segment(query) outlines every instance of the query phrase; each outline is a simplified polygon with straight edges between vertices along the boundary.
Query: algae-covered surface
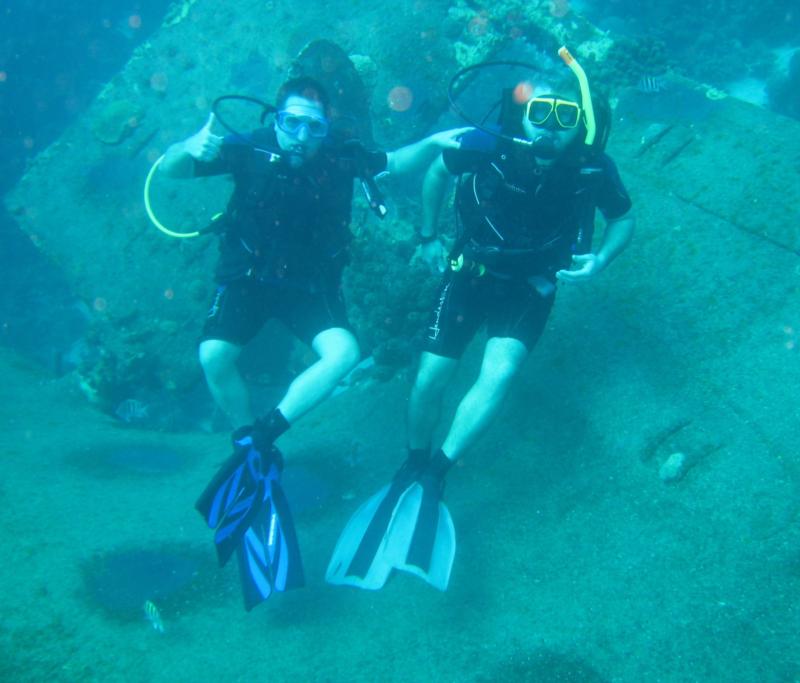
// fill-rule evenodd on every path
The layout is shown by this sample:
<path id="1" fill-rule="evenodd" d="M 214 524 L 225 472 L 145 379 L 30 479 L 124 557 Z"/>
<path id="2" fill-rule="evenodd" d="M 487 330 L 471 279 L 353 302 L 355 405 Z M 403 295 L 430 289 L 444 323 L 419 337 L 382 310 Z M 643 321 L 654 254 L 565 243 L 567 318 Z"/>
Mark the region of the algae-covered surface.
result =
<path id="1" fill-rule="evenodd" d="M 456 525 L 458 546 L 450 588 L 442 594 L 411 575 L 396 576 L 378 593 L 328 586 L 322 576 L 336 537 L 358 502 L 382 485 L 402 458 L 406 379 L 359 384 L 332 399 L 280 439 L 288 469 L 313 473 L 304 486 L 325 494 L 323 504 L 306 504 L 296 512 L 308 586 L 273 598 L 248 614 L 242 608 L 235 566 L 217 570 L 210 535 L 192 503 L 229 448 L 224 434 L 165 434 L 133 430 L 90 409 L 82 398 L 7 352 L 2 355 L 1 446 L 4 566 L 0 576 L 4 616 L 0 630 L 0 677 L 10 681 L 642 681 L 793 681 L 800 675 L 798 644 L 800 577 L 795 351 L 787 349 L 779 292 L 762 296 L 761 305 L 775 312 L 772 323 L 750 324 L 746 303 L 764 284 L 751 279 L 738 282 L 731 304 L 743 323 L 733 333 L 722 316 L 691 327 L 681 300 L 689 291 L 678 275 L 671 295 L 654 293 L 654 308 L 648 315 L 606 296 L 605 288 L 564 291 L 546 333 L 497 423 L 448 478 L 446 498 Z M 690 454 L 693 466 L 674 484 L 662 482 L 658 469 L 677 450 Z M 473 346 L 446 409 L 477 367 Z M 155 603 L 165 630 L 159 633 L 145 616 L 144 599 Z M 645 259 L 656 237 L 645 235 L 633 252 Z M 615 277 L 628 278 L 638 262 L 628 258 Z M 776 270 L 789 266 L 786 251 L 771 255 Z M 756 260 L 774 247 L 752 242 Z M 687 253 L 698 270 L 705 256 Z"/>

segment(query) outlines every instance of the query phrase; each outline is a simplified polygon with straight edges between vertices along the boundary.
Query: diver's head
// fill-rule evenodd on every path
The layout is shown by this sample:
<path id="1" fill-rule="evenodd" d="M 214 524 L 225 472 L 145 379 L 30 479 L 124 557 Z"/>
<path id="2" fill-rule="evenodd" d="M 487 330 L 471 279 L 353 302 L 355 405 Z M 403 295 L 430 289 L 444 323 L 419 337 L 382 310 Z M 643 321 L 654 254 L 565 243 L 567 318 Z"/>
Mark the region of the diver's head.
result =
<path id="1" fill-rule="evenodd" d="M 562 82 L 554 85 L 541 85 L 534 90 L 523 108 L 521 126 L 524 137 L 533 142 L 531 149 L 539 164 L 546 166 L 551 165 L 579 145 L 586 133 L 585 118 L 579 91 L 575 84 Z"/>
<path id="2" fill-rule="evenodd" d="M 554 77 L 553 82 L 539 81 L 534 84 L 524 81 L 504 91 L 499 123 L 504 139 L 521 144 L 514 146 L 533 155 L 539 165 L 548 166 L 558 162 L 577 163 L 603 151 L 610 131 L 611 114 L 606 94 L 590 91 L 586 73 L 563 46 L 558 53 L 570 70 Z"/>
<path id="3" fill-rule="evenodd" d="M 329 101 L 323 87 L 316 80 L 306 77 L 300 77 L 285 82 L 278 91 L 277 100 L 277 112 L 274 127 L 279 147 L 286 153 L 291 166 L 299 167 L 316 155 L 329 131 L 328 113 Z"/>

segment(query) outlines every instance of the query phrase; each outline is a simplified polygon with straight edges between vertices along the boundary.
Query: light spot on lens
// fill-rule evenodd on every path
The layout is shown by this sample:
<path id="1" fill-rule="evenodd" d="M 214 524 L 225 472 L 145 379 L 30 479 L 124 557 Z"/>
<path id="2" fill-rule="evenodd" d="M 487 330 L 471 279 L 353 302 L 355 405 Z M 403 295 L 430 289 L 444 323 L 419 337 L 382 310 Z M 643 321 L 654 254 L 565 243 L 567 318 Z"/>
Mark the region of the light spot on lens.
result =
<path id="1" fill-rule="evenodd" d="M 486 15 L 481 14 L 475 16 L 469 21 L 467 29 L 470 34 L 474 36 L 482 36 L 487 32 L 489 20 Z"/>
<path id="2" fill-rule="evenodd" d="M 162 72 L 156 72 L 151 75 L 150 80 L 150 84 L 151 88 L 157 92 L 166 92 L 168 85 L 168 78 L 166 74 Z"/>
<path id="3" fill-rule="evenodd" d="M 530 82 L 522 81 L 516 85 L 513 91 L 513 99 L 518 104 L 525 104 L 532 96 L 534 91 L 534 87 Z"/>
<path id="4" fill-rule="evenodd" d="M 551 16 L 558 18 L 562 18 L 567 15 L 570 11 L 570 5 L 569 0 L 551 0 L 550 7 L 550 12 Z"/>
<path id="5" fill-rule="evenodd" d="M 405 112 L 412 106 L 413 100 L 413 94 L 410 88 L 398 85 L 394 87 L 389 91 L 387 99 L 388 106 L 393 110 L 399 112 Z"/>

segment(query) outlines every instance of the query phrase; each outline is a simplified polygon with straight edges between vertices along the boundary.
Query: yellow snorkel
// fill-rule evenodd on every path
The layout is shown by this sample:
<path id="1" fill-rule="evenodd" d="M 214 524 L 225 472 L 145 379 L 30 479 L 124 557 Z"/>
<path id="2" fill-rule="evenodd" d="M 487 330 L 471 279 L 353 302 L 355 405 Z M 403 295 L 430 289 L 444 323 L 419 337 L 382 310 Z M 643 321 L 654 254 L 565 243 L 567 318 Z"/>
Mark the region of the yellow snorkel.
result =
<path id="1" fill-rule="evenodd" d="M 587 146 L 591 146 L 594 142 L 596 133 L 596 125 L 590 90 L 587 77 L 583 69 L 577 61 L 564 45 L 558 49 L 558 54 L 564 62 L 572 71 L 578 80 L 581 94 L 581 105 L 584 112 L 584 118 L 586 129 L 586 135 L 584 141 Z"/>

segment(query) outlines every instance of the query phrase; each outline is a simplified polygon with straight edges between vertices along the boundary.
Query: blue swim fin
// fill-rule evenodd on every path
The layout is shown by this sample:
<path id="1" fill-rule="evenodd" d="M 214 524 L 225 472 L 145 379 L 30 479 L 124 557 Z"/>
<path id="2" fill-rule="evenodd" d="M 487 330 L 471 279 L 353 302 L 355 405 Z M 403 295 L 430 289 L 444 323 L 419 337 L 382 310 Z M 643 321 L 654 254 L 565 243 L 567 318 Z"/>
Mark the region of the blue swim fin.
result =
<path id="1" fill-rule="evenodd" d="M 282 469 L 282 456 L 273 445 L 274 440 L 289 428 L 289 424 L 277 407 L 264 417 L 256 420 L 254 424 L 242 427 L 235 431 L 232 436 L 234 452 L 222 466 L 197 500 L 195 506 L 202 515 L 210 528 L 215 529 L 219 526 L 222 520 L 240 500 L 243 492 L 252 493 L 259 479 L 258 468 L 248 463 L 248 458 L 261 457 L 278 462 L 279 469 Z"/>
<path id="2" fill-rule="evenodd" d="M 222 467 L 198 499 L 196 506 L 210 527 L 216 530 L 214 539 L 220 566 L 224 566 L 235 550 L 238 558 L 246 609 L 250 609 L 274 592 L 302 586 L 304 579 L 299 547 L 289 506 L 280 484 L 283 461 L 281 454 L 273 445 L 265 456 L 255 448 L 249 435 L 243 433 L 234 442 L 234 453 Z"/>
<path id="3" fill-rule="evenodd" d="M 253 448 L 248 454 L 243 465 L 244 474 L 236 478 L 239 482 L 239 487 L 233 501 L 227 508 L 217 524 L 214 540 L 220 566 L 224 566 L 239 544 L 268 498 L 265 494 L 272 479 L 277 479 L 280 474 L 280 467 L 272 452 L 270 460 L 265 463 L 260 453 Z"/>
<path id="4" fill-rule="evenodd" d="M 246 610 L 250 610 L 271 595 L 273 591 L 279 592 L 304 586 L 304 577 L 299 547 L 289 506 L 277 477 L 271 477 L 264 491 L 262 504 L 257 506 L 257 510 L 237 549 L 237 556 Z"/>
<path id="5" fill-rule="evenodd" d="M 223 464 L 196 501 L 195 507 L 203 516 L 209 528 L 216 529 L 220 524 L 222 520 L 241 497 L 243 491 L 251 491 L 255 486 L 252 468 L 248 468 L 247 459 L 255 451 L 250 435 L 246 433 L 242 434 L 236 433 L 233 438 L 234 452 Z"/>

